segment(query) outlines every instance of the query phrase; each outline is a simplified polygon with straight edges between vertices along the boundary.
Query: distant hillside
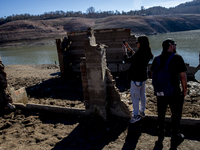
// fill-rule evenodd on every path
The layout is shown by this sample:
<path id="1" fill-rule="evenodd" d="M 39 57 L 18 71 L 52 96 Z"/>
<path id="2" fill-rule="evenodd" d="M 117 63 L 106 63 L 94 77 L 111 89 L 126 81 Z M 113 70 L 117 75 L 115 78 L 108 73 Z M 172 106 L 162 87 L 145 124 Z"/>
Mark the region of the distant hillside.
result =
<path id="1" fill-rule="evenodd" d="M 157 6 L 152 7 L 147 9 L 144 8 L 139 11 L 138 12 L 137 10 L 137 14 L 144 15 L 160 15 L 177 14 L 200 14 L 200 0 L 194 0 L 190 2 L 183 3 L 175 7 L 168 8 Z M 135 11 L 132 11 L 128 13 L 131 14 L 133 15 L 136 14 L 136 12 Z"/>
<path id="2" fill-rule="evenodd" d="M 62 10 L 53 11 L 49 12 L 45 12 L 44 14 L 36 15 L 32 15 L 27 13 L 23 14 L 13 14 L 9 16 L 0 18 L 0 25 L 13 21 L 20 20 L 42 20 L 55 19 L 67 17 L 71 17 L 90 18 L 103 18 L 111 16 L 128 15 L 133 15 L 135 16 L 140 15 L 144 16 L 149 15 L 167 15 L 172 14 L 170 15 L 185 14 L 200 14 L 200 0 L 194 0 L 189 2 L 183 3 L 175 7 L 167 8 L 159 6 L 157 6 L 151 7 L 147 9 L 146 10 L 144 6 L 141 6 L 141 10 L 131 10 L 128 12 L 123 12 L 125 11 L 120 12 L 116 10 L 114 11 L 95 11 L 95 8 L 91 6 L 86 11 L 86 13 L 84 13 L 80 11 L 77 12 L 73 11 L 66 11 L 66 12 Z"/>
<path id="3" fill-rule="evenodd" d="M 11 43 L 26 42 L 34 42 L 49 39 L 53 39 L 63 37 L 67 34 L 67 32 L 73 31 L 77 31 L 86 30 L 88 26 L 94 29 L 119 28 L 130 28 L 134 34 L 152 34 L 182 31 L 200 29 L 200 14 L 188 14 L 186 15 L 174 15 L 140 16 L 137 15 L 133 16 L 124 15 L 114 16 L 96 19 L 89 18 L 71 17 L 60 18 L 56 19 L 42 20 L 37 20 L 33 21 L 29 20 L 22 20 L 9 22 L 2 25 L 0 25 L 0 46 L 4 46 Z"/>

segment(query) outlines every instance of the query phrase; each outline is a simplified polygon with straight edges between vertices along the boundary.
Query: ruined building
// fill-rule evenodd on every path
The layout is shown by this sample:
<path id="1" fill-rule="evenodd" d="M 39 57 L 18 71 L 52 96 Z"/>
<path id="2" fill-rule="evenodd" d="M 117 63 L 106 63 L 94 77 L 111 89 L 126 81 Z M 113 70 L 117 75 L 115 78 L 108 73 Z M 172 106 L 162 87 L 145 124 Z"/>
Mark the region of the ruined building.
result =
<path id="1" fill-rule="evenodd" d="M 93 31 L 96 41 L 97 44 L 100 43 L 104 44 L 106 47 L 106 59 L 107 65 L 111 72 L 113 73 L 127 71 L 130 65 L 131 64 L 124 64 L 122 63 L 124 54 L 122 50 L 122 44 L 123 40 L 126 40 L 133 49 L 135 51 L 137 50 L 136 43 L 136 37 L 132 34 L 130 29 L 118 28 L 114 29 L 103 29 L 95 30 Z M 61 46 L 61 47 L 56 49 L 58 49 L 58 54 L 61 73 L 62 74 L 67 74 L 68 70 L 66 63 L 67 63 L 65 57 L 66 59 L 67 48 L 70 52 L 70 61 L 72 70 L 76 72 L 80 72 L 80 67 L 81 57 L 85 57 L 84 46 L 84 39 L 87 34 L 87 31 L 82 31 L 78 32 L 71 32 L 67 34 L 67 37 L 60 41 L 59 42 L 59 38 L 57 41 L 57 46 L 60 46 L 58 43 L 62 42 Z"/>
<path id="2" fill-rule="evenodd" d="M 111 72 L 118 72 L 120 69 L 125 71 L 129 68 L 129 64 L 122 64 L 123 58 L 122 43 L 123 39 L 127 39 L 130 45 L 134 46 L 136 40 L 134 36 L 131 36 L 130 30 L 124 29 L 117 29 L 97 30 L 93 31 L 90 27 L 87 31 L 75 33 L 70 33 L 67 39 L 63 39 L 69 43 L 65 44 L 59 39 L 56 40 L 57 44 L 58 54 L 60 63 L 61 75 L 65 76 L 69 70 L 69 66 L 66 67 L 66 65 L 71 65 L 72 70 L 81 72 L 82 81 L 86 112 L 86 113 L 93 114 L 91 113 L 97 114 L 106 120 L 108 110 L 111 114 L 122 117 L 130 118 L 131 114 L 128 108 L 121 100 L 120 95 L 116 86 L 115 86 Z M 64 59 L 69 58 L 69 57 L 65 56 L 65 53 L 69 54 L 70 50 L 70 63 Z M 104 41 L 96 43 L 97 39 Z M 72 47 L 69 49 L 67 48 Z"/>

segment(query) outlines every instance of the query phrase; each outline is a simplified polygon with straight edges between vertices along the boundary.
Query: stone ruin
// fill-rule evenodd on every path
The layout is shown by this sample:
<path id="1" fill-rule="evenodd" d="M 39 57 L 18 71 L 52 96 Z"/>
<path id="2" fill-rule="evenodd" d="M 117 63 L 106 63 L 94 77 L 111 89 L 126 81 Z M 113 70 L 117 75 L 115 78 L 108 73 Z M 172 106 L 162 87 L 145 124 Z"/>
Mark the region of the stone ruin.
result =
<path id="1" fill-rule="evenodd" d="M 123 52 L 121 48 L 122 45 L 117 45 L 118 49 L 115 51 L 111 50 L 108 54 L 107 50 L 108 46 L 99 42 L 97 44 L 94 34 L 95 31 L 91 28 L 88 28 L 86 32 L 81 32 L 76 38 L 72 35 L 67 37 L 69 43 L 70 39 L 74 45 L 71 46 L 71 63 L 74 65 L 71 65 L 71 71 L 66 65 L 66 58 L 64 55 L 64 51 L 68 49 L 68 44 L 63 44 L 64 38 L 63 40 L 57 39 L 56 41 L 61 73 L 64 78 L 71 72 L 69 71 L 81 72 L 82 83 L 84 96 L 85 111 L 84 113 L 89 115 L 94 114 L 101 116 L 106 121 L 108 112 L 112 114 L 120 117 L 129 118 L 131 117 L 131 113 L 126 105 L 121 100 L 120 95 L 114 81 L 109 68 L 108 67 L 108 61 L 110 64 L 113 62 L 116 64 L 110 65 L 112 70 L 116 71 L 119 66 L 117 63 L 122 64 L 123 57 L 120 58 L 119 56 L 123 56 Z M 123 28 L 118 31 L 123 31 L 116 37 L 116 33 L 112 39 L 111 39 L 113 46 L 110 47 L 116 46 L 116 41 L 120 39 L 120 43 L 122 42 L 122 38 L 126 36 L 126 38 L 129 37 L 128 39 L 134 41 L 130 36 L 130 31 L 128 35 Z M 103 39 L 103 38 L 107 32 L 113 34 L 113 29 L 111 33 L 110 30 L 102 33 L 103 35 L 99 36 Z M 120 34 L 122 35 L 125 33 L 125 36 L 120 36 Z M 113 54 L 114 55 L 118 56 L 113 58 Z M 109 54 L 109 57 L 106 55 Z M 117 32 L 117 28 L 115 32 Z"/>
<path id="2" fill-rule="evenodd" d="M 124 53 L 122 50 L 122 43 L 124 39 L 126 40 L 133 49 L 135 51 L 137 51 L 136 40 L 136 38 L 132 33 L 130 29 L 118 28 L 114 28 L 112 29 L 103 29 L 93 30 L 94 35 L 96 40 L 96 43 L 103 43 L 106 47 L 106 58 L 107 66 L 110 70 L 112 73 L 123 72 L 128 70 L 130 66 L 130 64 L 126 63 L 124 64 L 122 63 L 123 59 Z M 84 39 L 87 34 L 87 31 L 79 31 L 75 32 L 69 32 L 65 38 L 56 40 L 57 45 L 57 49 L 60 67 L 62 77 L 68 74 L 69 70 L 66 63 L 66 58 L 67 48 L 70 52 L 70 66 L 74 72 L 80 72 L 80 69 L 81 57 L 85 57 L 84 44 Z"/>
<path id="3" fill-rule="evenodd" d="M 24 87 L 20 89 L 16 90 L 12 86 L 7 85 L 7 89 L 10 95 L 13 100 L 13 104 L 20 109 L 27 109 L 40 110 L 51 111 L 59 113 L 64 113 L 80 115 L 90 115 L 95 114 L 102 117 L 102 119 L 106 121 L 108 112 L 114 115 L 121 117 L 130 118 L 131 114 L 128 108 L 121 100 L 118 90 L 115 85 L 110 69 L 108 69 L 107 50 L 105 49 L 109 46 L 100 43 L 96 44 L 96 39 L 94 36 L 94 31 L 90 28 L 88 28 L 87 32 L 81 33 L 82 41 L 77 44 L 78 42 L 74 40 L 74 48 L 77 50 L 77 47 L 82 47 L 80 55 L 73 55 L 78 59 L 72 59 L 74 64 L 78 64 L 78 68 L 81 73 L 84 95 L 85 105 L 85 109 L 74 109 L 62 107 L 28 103 L 28 100 L 26 90 Z M 65 62 L 65 55 L 63 55 L 63 51 L 69 47 L 62 44 L 61 39 L 56 39 L 57 48 L 60 66 L 61 74 L 62 78 L 66 72 L 75 70 L 66 70 Z M 115 45 L 116 39 L 120 39 L 120 42 L 122 42 L 122 38 L 129 36 L 128 40 L 134 41 L 134 37 L 130 38 L 130 30 L 119 29 L 114 29 L 115 34 L 113 34 L 113 30 L 108 29 L 107 33 L 114 37 L 110 39 L 113 43 L 111 44 Z M 114 67 L 111 65 L 112 70 L 118 70 L 119 66 L 116 61 L 121 64 L 123 59 L 119 53 L 123 53 L 121 48 L 114 51 L 110 51 L 109 55 L 111 59 L 108 59 L 115 62 Z M 95 32 L 102 32 L 101 38 L 105 37 L 105 32 L 103 31 L 100 30 Z M 114 39 L 118 32 L 119 32 L 118 38 Z M 116 55 L 114 58 L 111 56 Z M 72 51 L 76 53 L 77 51 Z M 125 68 L 121 68 L 122 70 Z"/>
<path id="4" fill-rule="evenodd" d="M 1 56 L 0 58 L 0 105 L 3 105 L 5 103 L 24 103 L 24 104 L 28 103 L 27 93 L 26 92 L 25 87 L 21 88 L 17 90 L 16 90 L 7 83 L 7 78 L 6 78 L 7 76 L 5 72 L 4 71 L 4 66 L 1 60 Z"/>
<path id="5" fill-rule="evenodd" d="M 85 103 L 86 111 L 90 113 L 94 113 L 100 115 L 105 121 L 107 117 L 107 112 L 108 110 L 111 114 L 116 115 L 121 117 L 130 118 L 130 112 L 126 105 L 121 101 L 120 95 L 114 83 L 113 78 L 107 66 L 106 57 L 106 48 L 107 46 L 103 44 L 97 44 L 95 39 L 93 30 L 89 27 L 87 31 L 88 32 L 86 38 L 85 36 L 84 43 L 85 57 L 82 58 L 81 67 L 81 73 L 83 89 Z"/>

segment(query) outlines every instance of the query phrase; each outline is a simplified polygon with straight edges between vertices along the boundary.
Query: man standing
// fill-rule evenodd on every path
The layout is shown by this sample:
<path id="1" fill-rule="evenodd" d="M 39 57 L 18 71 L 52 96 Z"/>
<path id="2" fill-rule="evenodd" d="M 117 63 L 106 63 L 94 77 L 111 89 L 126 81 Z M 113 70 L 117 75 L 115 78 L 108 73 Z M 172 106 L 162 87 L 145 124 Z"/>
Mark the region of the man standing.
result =
<path id="1" fill-rule="evenodd" d="M 165 115 L 168 104 L 169 104 L 171 111 L 172 117 L 171 115 L 172 127 L 171 148 L 171 149 L 175 148 L 176 149 L 178 145 L 178 143 L 182 142 L 184 139 L 184 135 L 180 133 L 179 132 L 180 122 L 182 114 L 182 110 L 183 106 L 184 98 L 186 96 L 187 90 L 187 77 L 185 72 L 187 69 L 185 65 L 184 61 L 182 57 L 176 53 L 176 45 L 175 41 L 171 39 L 166 39 L 162 44 L 163 50 L 161 54 L 154 59 L 151 67 L 152 75 L 153 77 L 155 74 L 155 69 L 158 65 L 158 57 L 159 57 L 160 62 L 160 66 L 165 65 L 168 58 L 172 55 L 173 55 L 170 61 L 168 66 L 170 74 L 170 83 L 173 88 L 172 95 L 168 96 L 161 94 L 156 95 L 157 97 L 157 104 L 158 118 L 159 132 L 157 144 L 163 145 L 162 144 L 162 142 L 164 138 L 164 125 Z M 179 85 L 181 80 L 182 90 L 182 92 Z"/>

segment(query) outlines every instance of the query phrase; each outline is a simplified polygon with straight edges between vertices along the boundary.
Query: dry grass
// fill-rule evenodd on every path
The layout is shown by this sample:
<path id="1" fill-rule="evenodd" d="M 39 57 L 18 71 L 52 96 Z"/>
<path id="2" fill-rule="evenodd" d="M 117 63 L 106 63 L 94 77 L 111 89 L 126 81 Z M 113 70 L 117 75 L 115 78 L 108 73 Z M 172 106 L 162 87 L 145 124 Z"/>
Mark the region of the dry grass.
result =
<path id="1" fill-rule="evenodd" d="M 37 20 L 33 21 L 29 20 L 23 20 L 15 21 L 4 24 L 0 26 L 0 45 L 7 43 L 18 42 L 23 42 L 47 39 L 53 39 L 64 36 L 70 31 L 77 31 L 86 30 L 88 26 L 94 29 L 120 28 L 130 28 L 134 34 L 150 34 L 171 32 L 191 30 L 200 28 L 200 19 L 199 15 L 192 15 L 162 16 L 126 16 L 120 15 L 122 16 L 112 16 L 104 18 L 99 18 L 95 19 L 91 18 L 86 18 L 72 17 L 55 19 L 43 20 Z"/>

